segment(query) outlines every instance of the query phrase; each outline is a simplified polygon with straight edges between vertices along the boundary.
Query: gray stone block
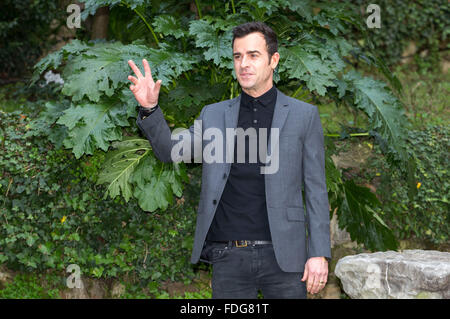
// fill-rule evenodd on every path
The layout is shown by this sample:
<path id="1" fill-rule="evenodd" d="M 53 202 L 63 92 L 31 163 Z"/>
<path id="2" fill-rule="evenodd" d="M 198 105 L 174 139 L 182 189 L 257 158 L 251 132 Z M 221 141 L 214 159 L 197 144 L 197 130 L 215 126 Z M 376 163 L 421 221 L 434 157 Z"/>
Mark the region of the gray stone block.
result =
<path id="1" fill-rule="evenodd" d="M 450 253 L 431 250 L 406 250 L 402 252 L 392 251 L 360 254 L 345 257 L 339 260 L 335 269 L 335 274 L 341 281 L 344 290 L 351 298 L 366 299 L 383 299 L 392 298 L 396 299 L 429 298 L 450 299 Z"/>

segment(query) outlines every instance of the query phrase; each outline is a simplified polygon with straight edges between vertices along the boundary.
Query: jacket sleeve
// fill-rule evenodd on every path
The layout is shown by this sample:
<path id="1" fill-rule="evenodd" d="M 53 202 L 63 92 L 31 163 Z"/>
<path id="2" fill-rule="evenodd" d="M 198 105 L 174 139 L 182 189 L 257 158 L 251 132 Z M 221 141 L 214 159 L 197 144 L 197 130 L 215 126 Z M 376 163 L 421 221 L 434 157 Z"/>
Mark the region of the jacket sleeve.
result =
<path id="1" fill-rule="evenodd" d="M 149 116 L 142 119 L 140 112 L 137 118 L 136 123 L 150 143 L 154 154 L 160 161 L 168 163 L 171 162 L 191 162 L 192 158 L 197 162 L 201 162 L 202 144 L 202 121 L 204 112 L 206 107 L 203 108 L 200 114 L 189 129 L 176 129 L 172 132 L 167 123 L 162 112 L 161 107 L 157 107 Z"/>
<path id="2" fill-rule="evenodd" d="M 306 213 L 308 225 L 308 258 L 313 257 L 324 257 L 331 260 L 330 227 L 329 206 L 325 172 L 325 162 L 324 135 L 317 106 L 313 106 L 310 120 L 303 146 L 303 181 L 305 193 Z"/>

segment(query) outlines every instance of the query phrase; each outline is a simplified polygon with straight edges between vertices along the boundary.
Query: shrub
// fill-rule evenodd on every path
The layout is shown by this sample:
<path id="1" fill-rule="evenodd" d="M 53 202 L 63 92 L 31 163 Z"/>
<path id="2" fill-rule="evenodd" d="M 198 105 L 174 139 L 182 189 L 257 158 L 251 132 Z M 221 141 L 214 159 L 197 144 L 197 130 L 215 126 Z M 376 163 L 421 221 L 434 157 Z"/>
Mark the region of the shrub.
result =
<path id="1" fill-rule="evenodd" d="M 50 47 L 52 43 L 48 37 L 61 26 L 67 14 L 64 9 L 59 7 L 59 1 L 37 0 L 32 1 L 22 0 L 2 0 L 0 6 L 0 59 L 2 62 L 0 66 L 0 77 L 22 76 L 24 74 L 28 73 L 33 65 L 44 51 Z"/>
<path id="2" fill-rule="evenodd" d="M 409 153 L 413 156 L 416 166 L 414 177 L 415 193 L 408 193 L 407 180 L 396 170 L 390 170 L 383 158 L 377 159 L 372 165 L 378 167 L 378 171 L 387 170 L 382 176 L 380 185 L 377 190 L 385 206 L 385 217 L 398 239 L 408 239 L 412 237 L 429 242 L 436 245 L 448 243 L 450 231 L 449 210 L 450 176 L 448 162 L 450 146 L 450 132 L 448 126 L 427 125 L 423 130 L 414 130 L 409 132 L 408 139 Z"/>
<path id="3" fill-rule="evenodd" d="M 450 18 L 450 13 L 448 2 L 444 0 L 426 0 L 398 1 L 380 0 L 375 3 L 380 6 L 381 27 L 366 30 L 371 40 L 364 43 L 364 47 L 375 51 L 388 65 L 392 65 L 401 62 L 403 52 L 412 41 L 416 44 L 417 51 L 414 57 L 419 67 L 423 69 L 436 68 L 440 58 L 438 54 L 440 50 L 445 50 L 448 39 L 448 22 Z M 355 9 L 359 9 L 363 19 L 367 19 L 370 13 L 366 13 L 366 9 L 370 2 L 361 0 L 352 1 L 344 0 L 344 2 L 350 2 Z M 360 30 L 354 29 L 349 37 L 360 40 L 362 39 Z M 427 53 L 422 59 L 419 53 Z"/>
<path id="4" fill-rule="evenodd" d="M 104 199 L 105 188 L 94 183 L 100 164 L 105 156 L 103 151 L 96 151 L 93 156 L 84 156 L 77 161 L 71 152 L 56 148 L 51 140 L 35 128 L 36 124 L 27 115 L 16 111 L 10 113 L 0 112 L 0 170 L 1 174 L 0 187 L 0 262 L 11 268 L 26 271 L 53 269 L 64 272 L 68 265 L 74 263 L 80 266 L 82 275 L 98 277 L 112 277 L 127 274 L 139 279 L 154 280 L 158 279 L 189 280 L 195 273 L 189 261 L 195 218 L 194 202 L 188 198 L 190 192 L 185 192 L 185 197 L 172 205 L 162 214 L 150 214 L 141 210 L 134 199 L 125 204 L 124 198 Z M 198 192 L 199 185 L 192 183 L 191 191 Z M 191 173 L 199 175 L 199 170 L 194 168 Z M 191 180 L 198 180 L 195 175 Z"/>

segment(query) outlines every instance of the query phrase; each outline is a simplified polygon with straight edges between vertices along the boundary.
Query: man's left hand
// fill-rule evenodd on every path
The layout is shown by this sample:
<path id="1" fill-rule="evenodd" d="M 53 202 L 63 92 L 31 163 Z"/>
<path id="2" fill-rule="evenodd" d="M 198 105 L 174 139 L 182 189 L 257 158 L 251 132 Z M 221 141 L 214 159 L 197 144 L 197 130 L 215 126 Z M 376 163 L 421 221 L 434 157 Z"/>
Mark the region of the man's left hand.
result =
<path id="1" fill-rule="evenodd" d="M 312 257 L 308 259 L 305 265 L 304 275 L 301 281 L 307 281 L 307 291 L 312 294 L 317 293 L 324 288 L 327 281 L 328 273 L 328 262 L 325 257 Z"/>

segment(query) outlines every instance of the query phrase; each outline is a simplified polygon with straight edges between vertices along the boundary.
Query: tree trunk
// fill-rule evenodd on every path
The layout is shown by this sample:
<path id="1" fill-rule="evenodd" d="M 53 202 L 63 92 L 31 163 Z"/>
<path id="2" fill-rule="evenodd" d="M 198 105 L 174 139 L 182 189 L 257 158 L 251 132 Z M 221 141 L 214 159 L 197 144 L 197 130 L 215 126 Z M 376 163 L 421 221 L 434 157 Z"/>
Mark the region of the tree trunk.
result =
<path id="1" fill-rule="evenodd" d="M 91 40 L 98 39 L 106 39 L 107 37 L 109 18 L 109 7 L 100 7 L 102 8 L 98 8 L 94 16 L 93 20 L 91 36 Z"/>

